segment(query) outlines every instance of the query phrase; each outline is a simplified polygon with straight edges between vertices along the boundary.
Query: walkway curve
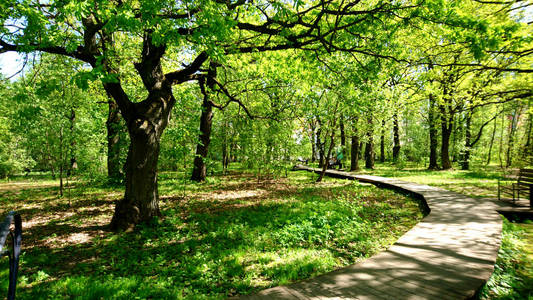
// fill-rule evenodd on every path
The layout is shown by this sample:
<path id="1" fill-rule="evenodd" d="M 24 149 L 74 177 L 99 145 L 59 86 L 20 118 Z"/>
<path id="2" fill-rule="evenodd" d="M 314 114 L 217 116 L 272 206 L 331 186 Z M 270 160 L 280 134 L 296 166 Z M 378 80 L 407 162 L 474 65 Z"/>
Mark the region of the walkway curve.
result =
<path id="1" fill-rule="evenodd" d="M 266 289 L 257 294 L 244 296 L 238 299 L 432 299 L 468 299 L 474 296 L 476 292 L 491 276 L 497 256 L 501 240 L 502 221 L 492 202 L 469 198 L 461 194 L 434 187 L 382 177 L 367 175 L 356 175 L 329 169 L 326 174 L 332 177 L 356 180 L 388 188 L 398 189 L 412 193 L 424 199 L 430 210 L 429 214 L 388 249 L 361 262 L 332 272 L 293 284 Z M 318 172 L 322 170 L 297 165 L 294 169 Z"/>

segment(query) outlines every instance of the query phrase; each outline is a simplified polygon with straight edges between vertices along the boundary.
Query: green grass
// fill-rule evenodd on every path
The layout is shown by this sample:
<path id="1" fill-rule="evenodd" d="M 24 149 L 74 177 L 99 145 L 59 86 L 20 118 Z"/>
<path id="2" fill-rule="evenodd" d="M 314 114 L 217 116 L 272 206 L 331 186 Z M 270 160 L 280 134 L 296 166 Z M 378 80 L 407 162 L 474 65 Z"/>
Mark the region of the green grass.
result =
<path id="1" fill-rule="evenodd" d="M 497 198 L 497 190 L 498 180 L 512 182 L 512 180 L 504 176 L 505 173 L 498 168 L 492 167 L 488 167 L 483 169 L 463 170 L 454 169 L 452 170 L 429 170 L 422 168 L 412 167 L 399 170 L 393 165 L 389 163 L 376 163 L 376 170 L 367 170 L 363 169 L 357 173 L 370 174 L 387 177 L 392 177 L 407 181 L 439 187 L 464 194 L 471 197 L 486 197 Z"/>
<path id="2" fill-rule="evenodd" d="M 183 179 L 183 173 L 163 173 L 160 177 L 160 186 L 162 217 L 138 227 L 136 232 L 115 234 L 107 231 L 106 226 L 113 212 L 113 203 L 123 195 L 115 188 L 75 181 L 68 197 L 57 198 L 57 186 L 52 186 L 49 181 L 12 182 L 0 184 L 0 214 L 14 209 L 22 213 L 24 220 L 24 252 L 22 256 L 18 293 L 19 299 L 145 299 L 219 299 L 238 294 L 247 294 L 269 287 L 315 276 L 364 259 L 387 247 L 420 220 L 422 215 L 415 200 L 392 191 L 341 180 L 326 179 L 322 184 L 312 183 L 313 174 L 305 172 L 289 172 L 289 178 L 269 179 L 235 172 L 230 175 L 211 177 L 206 183 L 196 184 Z M 7 285 L 6 260 L 0 261 L 0 295 L 5 294 Z"/>
<path id="3" fill-rule="evenodd" d="M 507 299 L 511 300 L 516 299 L 533 299 L 533 247 L 533 225 L 531 222 L 523 224 L 517 224 L 509 222 L 504 217 L 504 223 L 502 237 L 502 244 L 499 253 L 494 272 L 491 278 L 479 293 L 479 299 Z"/>

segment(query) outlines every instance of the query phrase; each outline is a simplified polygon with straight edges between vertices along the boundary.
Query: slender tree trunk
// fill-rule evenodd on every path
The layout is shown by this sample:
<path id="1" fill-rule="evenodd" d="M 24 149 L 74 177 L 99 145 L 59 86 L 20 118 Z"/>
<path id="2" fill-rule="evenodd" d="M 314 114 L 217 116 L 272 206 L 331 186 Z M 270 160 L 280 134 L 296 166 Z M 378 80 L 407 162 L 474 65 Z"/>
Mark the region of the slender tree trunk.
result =
<path id="1" fill-rule="evenodd" d="M 325 151 L 324 146 L 325 148 L 325 142 L 322 142 L 321 139 L 322 128 L 321 127 L 320 120 L 318 120 L 318 128 L 316 132 L 316 146 L 318 150 L 319 154 L 319 168 L 324 166 L 325 164 L 327 167 L 327 164 L 325 156 Z"/>
<path id="2" fill-rule="evenodd" d="M 342 156 L 342 158 L 344 158 L 346 151 L 346 139 L 344 123 L 344 116 L 341 114 L 339 121 L 340 132 L 341 144 L 341 149 L 340 149 Z M 338 164 L 339 162 L 339 169 L 342 169 L 343 167 L 343 159 L 339 159 Z"/>
<path id="3" fill-rule="evenodd" d="M 346 145 L 345 126 L 344 128 L 344 117 L 341 115 L 339 122 L 340 132 L 341 146 L 343 150 L 345 149 Z"/>
<path id="4" fill-rule="evenodd" d="M 60 197 L 63 197 L 63 192 L 64 188 L 63 181 L 64 161 L 63 146 L 63 142 L 64 138 L 63 133 L 63 127 L 61 126 L 60 130 L 59 143 L 60 141 L 59 148 L 59 166 L 60 192 Z"/>
<path id="5" fill-rule="evenodd" d="M 398 113 L 395 113 L 393 117 L 393 143 L 394 141 L 393 150 L 393 161 L 397 163 L 400 153 L 401 146 L 400 145 L 399 130 L 399 126 Z"/>
<path id="6" fill-rule="evenodd" d="M 533 153 L 533 149 L 531 141 L 531 137 L 533 126 L 533 121 L 532 116 L 533 118 L 533 113 L 529 113 L 528 124 L 526 135 L 526 141 L 524 145 L 524 158 L 527 160 Z M 528 163 L 532 165 L 533 161 L 529 161 Z"/>
<path id="7" fill-rule="evenodd" d="M 354 171 L 359 170 L 359 140 L 358 129 L 357 118 L 355 118 L 353 129 L 353 134 L 351 140 L 351 162 L 350 171 Z"/>
<path id="8" fill-rule="evenodd" d="M 386 124 L 385 120 L 382 120 L 382 124 L 380 140 L 380 162 L 383 163 L 385 162 L 385 122 Z"/>
<path id="9" fill-rule="evenodd" d="M 435 106 L 436 106 L 434 97 L 431 93 L 429 96 L 429 104 L 428 116 L 429 128 L 430 150 L 429 165 L 428 170 L 435 170 L 439 169 L 437 162 L 437 149 L 438 145 L 437 132 L 436 121 L 435 110 Z"/>
<path id="10" fill-rule="evenodd" d="M 497 125 L 497 118 L 495 118 L 494 121 L 493 129 L 491 137 L 491 142 L 490 140 L 489 148 L 487 156 L 487 160 L 486 165 L 489 165 L 491 161 L 491 158 L 493 146 L 495 138 L 496 129 Z"/>
<path id="11" fill-rule="evenodd" d="M 72 107 L 71 109 L 71 113 L 69 117 L 69 121 L 70 127 L 69 126 L 70 134 L 70 162 L 69 166 L 67 170 L 67 176 L 71 176 L 73 173 L 77 168 L 77 160 L 75 154 L 76 141 L 74 137 L 75 124 L 76 116 L 75 111 Z"/>
<path id="12" fill-rule="evenodd" d="M 224 176 L 226 174 L 229 163 L 228 143 L 227 133 L 228 127 L 228 125 L 226 121 L 224 124 L 223 136 L 222 149 L 222 158 L 223 172 Z"/>
<path id="13" fill-rule="evenodd" d="M 200 131 L 199 142 L 196 148 L 196 154 L 194 160 L 193 170 L 191 180 L 198 181 L 198 182 L 206 180 L 206 168 L 205 159 L 206 159 L 211 138 L 211 134 L 213 113 L 213 107 L 206 94 L 203 101 L 202 106 L 202 112 L 200 120 Z"/>
<path id="14" fill-rule="evenodd" d="M 371 115 L 367 117 L 367 121 L 369 126 L 367 133 L 367 143 L 365 149 L 365 168 L 369 169 L 373 169 L 374 167 L 374 159 L 373 138 L 373 122 L 372 117 Z"/>
<path id="15" fill-rule="evenodd" d="M 503 169 L 503 162 L 502 158 L 503 146 L 504 133 L 505 119 L 505 114 L 502 114 L 502 119 L 500 133 L 499 146 L 498 155 L 498 159 L 500 163 L 500 168 Z"/>
<path id="16" fill-rule="evenodd" d="M 333 149 L 334 145 L 334 142 L 335 130 L 333 125 L 331 136 L 330 134 L 330 144 L 327 153 L 327 158 L 329 158 Z M 327 161 L 323 164 L 322 169 L 322 170 L 319 176 L 316 181 L 316 182 L 320 182 L 322 181 L 328 166 L 328 162 Z"/>
<path id="17" fill-rule="evenodd" d="M 512 164 L 512 155 L 514 143 L 514 137 L 516 134 L 516 129 L 521 113 L 521 109 L 517 108 L 514 112 L 512 117 L 510 121 L 509 133 L 508 140 L 508 144 L 506 156 L 506 166 L 507 168 L 511 166 Z"/>
<path id="18" fill-rule="evenodd" d="M 471 131 L 472 113 L 473 112 L 469 111 L 466 119 L 465 134 L 465 147 L 461 156 L 462 161 L 461 162 L 461 166 L 462 170 L 469 170 L 469 163 L 471 151 L 471 146 L 472 148 L 471 141 L 472 136 Z"/>
<path id="19" fill-rule="evenodd" d="M 314 122 L 310 122 L 310 127 L 311 131 L 310 140 L 312 149 L 312 153 L 311 162 L 313 163 L 316 161 L 317 151 L 316 143 L 315 138 L 316 137 L 315 132 L 316 129 L 313 123 Z"/>
<path id="20" fill-rule="evenodd" d="M 113 100 L 109 99 L 108 106 L 108 117 L 106 122 L 107 134 L 107 164 L 108 178 L 112 181 L 118 181 L 122 180 L 123 176 L 122 167 L 120 163 L 120 154 L 121 150 L 120 139 L 120 135 L 122 128 L 120 123 L 121 117 L 117 104 Z"/>

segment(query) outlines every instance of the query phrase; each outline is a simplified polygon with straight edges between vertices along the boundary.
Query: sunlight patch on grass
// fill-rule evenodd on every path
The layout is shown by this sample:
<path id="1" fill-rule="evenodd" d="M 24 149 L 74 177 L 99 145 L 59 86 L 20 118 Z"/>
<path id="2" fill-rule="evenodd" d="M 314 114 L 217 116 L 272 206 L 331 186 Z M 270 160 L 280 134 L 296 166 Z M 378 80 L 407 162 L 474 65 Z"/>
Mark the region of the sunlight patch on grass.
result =
<path id="1" fill-rule="evenodd" d="M 353 182 L 328 178 L 318 185 L 313 182 L 314 175 L 306 172 L 291 172 L 288 178 L 261 178 L 248 174 L 234 172 L 226 176 L 217 176 L 208 182 L 199 184 L 179 179 L 179 174 L 163 174 L 161 180 L 162 216 L 137 227 L 135 232 L 115 234 L 104 230 L 113 213 L 113 202 L 120 193 L 110 187 L 79 183 L 71 191 L 70 207 L 66 198 L 50 197 L 56 190 L 39 188 L 24 190 L 19 194 L 5 194 L 11 200 L 18 200 L 10 208 L 21 207 L 25 224 L 24 251 L 21 261 L 21 275 L 18 294 L 20 299 L 56 298 L 109 299 L 155 298 L 160 299 L 221 299 L 231 295 L 252 293 L 267 287 L 288 283 L 318 275 L 364 259 L 386 248 L 421 219 L 422 215 L 415 200 L 395 192 Z M 4 293 L 5 280 L 0 281 L 0 294 Z M 25 203 L 31 203 L 37 207 L 24 210 Z"/>

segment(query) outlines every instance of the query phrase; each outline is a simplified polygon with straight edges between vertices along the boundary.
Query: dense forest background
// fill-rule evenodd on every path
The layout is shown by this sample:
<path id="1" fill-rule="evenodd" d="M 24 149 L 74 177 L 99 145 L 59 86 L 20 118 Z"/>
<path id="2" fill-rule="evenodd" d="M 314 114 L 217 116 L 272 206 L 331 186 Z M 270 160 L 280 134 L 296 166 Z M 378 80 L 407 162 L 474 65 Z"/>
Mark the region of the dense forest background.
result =
<path id="1" fill-rule="evenodd" d="M 281 175 L 298 160 L 316 162 L 324 168 L 334 156 L 352 171 L 364 167 L 372 170 L 376 162 L 390 161 L 400 170 L 410 164 L 429 169 L 473 168 L 494 164 L 504 169 L 529 164 L 532 154 L 531 3 L 467 1 L 362 2 L 358 1 L 280 2 L 215 1 L 193 2 L 154 1 L 150 2 L 81 1 L 42 3 L 36 0 L 2 4 L 0 53 L 15 52 L 24 56 L 24 69 L 9 80 L 2 79 L 0 107 L 3 117 L 0 153 L 0 177 L 32 171 L 46 171 L 59 178 L 61 195 L 65 179 L 73 175 L 125 184 L 124 199 L 117 204 L 111 227 L 124 230 L 160 214 L 157 173 L 162 170 L 185 171 L 193 181 L 201 181 L 235 163 L 258 174 Z"/>
<path id="2" fill-rule="evenodd" d="M 478 71 L 467 68 L 452 67 L 433 69 L 415 67 L 399 71 L 391 64 L 378 69 L 372 78 L 357 78 L 362 74 L 339 74 L 330 71 L 331 81 L 326 78 L 312 78 L 314 70 L 326 70 L 327 65 L 317 63 L 310 69 L 295 73 L 291 71 L 295 60 L 303 64 L 307 58 L 289 52 L 278 55 L 251 57 L 244 71 L 237 66 L 221 67 L 223 74 L 247 78 L 237 83 L 227 80 L 235 91 L 242 90 L 239 103 L 227 102 L 226 95 L 214 92 L 208 150 L 204 159 L 207 174 L 222 173 L 231 163 L 240 162 L 242 166 L 259 174 L 279 176 L 298 161 L 321 162 L 327 154 L 334 158 L 342 150 L 344 167 L 356 170 L 361 167 L 373 168 L 373 160 L 392 163 L 398 170 L 407 167 L 476 169 L 491 165 L 504 169 L 525 166 L 531 163 L 533 151 L 532 136 L 531 81 L 529 75 L 507 74 L 500 71 Z M 77 74 L 84 71 L 83 65 L 57 56 L 44 54 L 30 57 L 27 69 L 15 79 L 2 81 L 0 108 L 2 115 L 0 158 L 0 175 L 4 177 L 32 172 L 50 172 L 54 177 L 81 176 L 98 180 L 108 177 L 113 182 L 122 182 L 129 140 L 124 123 L 114 105 L 97 82 L 81 88 L 77 83 Z M 194 83 L 175 90 L 178 103 L 171 116 L 168 127 L 161 139 L 161 151 L 158 169 L 164 171 L 183 171 L 192 174 L 197 145 L 204 145 L 200 123 L 206 110 L 200 88 Z M 354 76 L 351 82 L 334 82 L 347 75 Z M 260 69 L 257 59 L 268 60 L 262 64 L 270 67 Z M 448 158 L 443 153 L 443 142 L 448 145 Z M 135 78 L 131 78 L 131 90 L 135 89 Z M 368 64 L 381 65 L 377 60 Z M 286 68 L 281 74 L 274 74 Z"/>

